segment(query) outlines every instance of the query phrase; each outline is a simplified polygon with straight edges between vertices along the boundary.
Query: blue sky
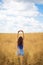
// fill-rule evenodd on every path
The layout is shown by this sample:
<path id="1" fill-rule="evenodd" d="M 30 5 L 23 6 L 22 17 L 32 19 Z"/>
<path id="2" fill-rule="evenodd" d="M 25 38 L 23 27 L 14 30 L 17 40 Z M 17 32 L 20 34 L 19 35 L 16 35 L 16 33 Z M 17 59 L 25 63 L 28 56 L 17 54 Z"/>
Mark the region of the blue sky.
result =
<path id="1" fill-rule="evenodd" d="M 38 9 L 38 10 L 41 14 L 39 17 L 39 14 L 36 18 L 38 21 L 39 19 L 39 22 L 43 23 L 43 4 L 36 4 L 36 5 Z"/>
<path id="2" fill-rule="evenodd" d="M 36 4 L 36 6 L 38 7 L 39 13 L 40 11 L 43 15 L 43 4 Z"/>
<path id="3" fill-rule="evenodd" d="M 34 32 L 43 32 L 43 0 L 39 1 L 41 0 L 35 0 L 37 1 L 31 0 L 0 0 L 0 33 L 17 33 L 17 31 L 21 29 L 24 30 L 25 33 Z"/>

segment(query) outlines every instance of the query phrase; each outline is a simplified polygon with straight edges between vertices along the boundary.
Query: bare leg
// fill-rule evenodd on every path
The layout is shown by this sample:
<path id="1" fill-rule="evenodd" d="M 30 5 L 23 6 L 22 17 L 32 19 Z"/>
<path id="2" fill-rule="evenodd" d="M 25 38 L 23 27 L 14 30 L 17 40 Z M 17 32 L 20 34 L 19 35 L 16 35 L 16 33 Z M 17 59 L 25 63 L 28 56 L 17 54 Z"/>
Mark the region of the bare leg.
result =
<path id="1" fill-rule="evenodd" d="M 24 65 L 23 62 L 23 56 L 20 56 L 20 64 L 23 65 Z"/>

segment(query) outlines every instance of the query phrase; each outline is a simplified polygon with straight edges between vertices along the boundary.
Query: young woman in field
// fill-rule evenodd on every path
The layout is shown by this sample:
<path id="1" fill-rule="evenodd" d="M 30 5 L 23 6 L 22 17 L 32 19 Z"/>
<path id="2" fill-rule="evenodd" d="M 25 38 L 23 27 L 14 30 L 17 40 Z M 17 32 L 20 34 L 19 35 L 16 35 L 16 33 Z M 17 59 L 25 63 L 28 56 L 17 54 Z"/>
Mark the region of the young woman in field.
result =
<path id="1" fill-rule="evenodd" d="M 23 56 L 24 54 L 23 45 L 24 37 L 24 33 L 21 29 L 20 31 L 19 29 L 17 37 L 18 38 L 17 43 L 17 45 L 18 53 L 16 54 L 21 55 Z M 21 35 L 19 38 L 19 32 L 22 32 L 23 34 L 23 38 Z"/>
<path id="2" fill-rule="evenodd" d="M 23 65 L 23 60 L 24 52 L 23 45 L 24 41 L 23 43 L 24 39 L 24 32 L 21 30 L 19 30 L 18 32 L 17 39 L 18 37 L 17 44 L 17 53 L 18 57 L 20 60 L 20 65 Z M 22 32 L 23 33 L 23 37 L 18 35 L 20 34 L 19 33 Z"/>

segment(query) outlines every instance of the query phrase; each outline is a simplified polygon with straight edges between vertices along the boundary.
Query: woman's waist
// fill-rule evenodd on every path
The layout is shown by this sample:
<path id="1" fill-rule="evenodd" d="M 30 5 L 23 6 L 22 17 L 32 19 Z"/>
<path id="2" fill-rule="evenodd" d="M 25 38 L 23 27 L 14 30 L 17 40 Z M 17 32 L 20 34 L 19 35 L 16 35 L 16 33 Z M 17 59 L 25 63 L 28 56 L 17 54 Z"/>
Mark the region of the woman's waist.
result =
<path id="1" fill-rule="evenodd" d="M 23 46 L 18 46 L 18 48 L 23 49 Z"/>

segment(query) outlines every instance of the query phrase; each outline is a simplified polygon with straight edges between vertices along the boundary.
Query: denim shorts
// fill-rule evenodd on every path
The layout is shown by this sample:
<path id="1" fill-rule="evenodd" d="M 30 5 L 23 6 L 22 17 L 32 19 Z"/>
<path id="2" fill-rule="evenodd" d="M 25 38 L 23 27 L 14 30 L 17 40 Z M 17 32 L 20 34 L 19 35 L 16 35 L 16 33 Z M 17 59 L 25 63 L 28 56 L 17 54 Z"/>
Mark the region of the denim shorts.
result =
<path id="1" fill-rule="evenodd" d="M 22 55 L 23 57 L 24 53 L 24 50 L 23 49 L 19 49 L 18 47 L 17 55 Z"/>

